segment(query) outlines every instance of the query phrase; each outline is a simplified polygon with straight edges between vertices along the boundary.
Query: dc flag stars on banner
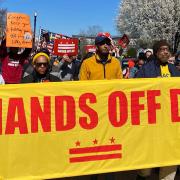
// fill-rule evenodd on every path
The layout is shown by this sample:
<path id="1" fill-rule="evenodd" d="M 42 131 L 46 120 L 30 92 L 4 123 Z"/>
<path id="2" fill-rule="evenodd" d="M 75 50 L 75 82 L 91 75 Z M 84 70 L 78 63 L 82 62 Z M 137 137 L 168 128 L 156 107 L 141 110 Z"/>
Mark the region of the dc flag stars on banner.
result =
<path id="1" fill-rule="evenodd" d="M 91 145 L 87 147 L 80 147 L 83 143 L 79 141 L 79 140 L 75 142 L 76 148 L 70 148 L 69 151 L 70 159 L 69 157 L 69 162 L 72 163 L 76 163 L 92 161 L 96 161 L 112 159 L 121 159 L 122 157 L 122 152 L 121 154 L 122 146 L 121 144 L 113 144 L 115 143 L 115 139 L 113 136 L 112 138 L 108 140 L 110 141 L 111 145 L 107 144 L 103 145 L 98 145 L 98 140 L 95 138 L 92 142 L 93 145 Z"/>
<path id="2" fill-rule="evenodd" d="M 15 179 L 45 179 L 60 178 L 121 171 L 158 167 L 180 165 L 180 88 L 179 78 L 173 78 L 149 78 L 145 79 L 113 80 L 81 81 L 77 82 L 71 81 L 67 83 L 47 83 L 8 85 L 8 87 L 1 87 L 0 110 L 0 135 L 1 139 L 0 144 L 0 179 L 10 180 Z"/>

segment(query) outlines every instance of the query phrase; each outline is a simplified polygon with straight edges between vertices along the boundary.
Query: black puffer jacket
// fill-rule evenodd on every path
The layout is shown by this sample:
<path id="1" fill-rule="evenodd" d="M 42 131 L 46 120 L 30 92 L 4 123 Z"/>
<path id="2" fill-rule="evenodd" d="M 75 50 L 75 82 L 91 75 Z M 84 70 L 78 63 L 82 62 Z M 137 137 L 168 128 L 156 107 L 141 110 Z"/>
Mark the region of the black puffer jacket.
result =
<path id="1" fill-rule="evenodd" d="M 34 71 L 33 73 L 27 76 L 22 79 L 21 83 L 32 83 L 47 82 L 57 82 L 61 81 L 59 78 L 49 73 L 49 72 L 44 75 L 41 75 Z"/>
<path id="2" fill-rule="evenodd" d="M 160 65 L 156 59 L 150 61 L 149 62 L 141 67 L 135 76 L 135 78 L 151 78 L 160 77 L 161 75 Z M 178 71 L 174 64 L 172 64 L 168 63 L 169 72 L 171 73 L 171 77 L 180 77 L 180 71 Z"/>

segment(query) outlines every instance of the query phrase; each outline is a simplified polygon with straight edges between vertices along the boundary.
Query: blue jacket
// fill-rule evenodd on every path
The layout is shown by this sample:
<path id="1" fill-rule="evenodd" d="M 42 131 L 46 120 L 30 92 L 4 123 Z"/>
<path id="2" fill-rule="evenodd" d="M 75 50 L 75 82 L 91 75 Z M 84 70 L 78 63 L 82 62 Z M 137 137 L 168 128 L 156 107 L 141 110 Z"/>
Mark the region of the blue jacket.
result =
<path id="1" fill-rule="evenodd" d="M 149 61 L 146 65 L 145 63 L 137 73 L 136 72 L 135 78 L 151 78 L 160 77 L 161 75 L 160 65 L 157 60 L 153 60 Z M 172 64 L 168 63 L 169 72 L 170 72 L 172 77 L 180 77 L 180 71 L 178 71 L 174 64 Z"/>

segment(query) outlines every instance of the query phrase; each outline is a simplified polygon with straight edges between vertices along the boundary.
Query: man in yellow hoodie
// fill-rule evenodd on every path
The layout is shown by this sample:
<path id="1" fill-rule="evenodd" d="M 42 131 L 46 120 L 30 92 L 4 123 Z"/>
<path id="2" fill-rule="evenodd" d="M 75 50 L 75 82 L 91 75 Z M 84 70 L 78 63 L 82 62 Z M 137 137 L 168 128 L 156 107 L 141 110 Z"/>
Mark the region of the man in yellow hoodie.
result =
<path id="1" fill-rule="evenodd" d="M 80 80 L 93 80 L 112 79 L 119 79 L 123 78 L 121 67 L 119 60 L 112 56 L 111 57 L 110 51 L 112 47 L 112 41 L 109 33 L 98 33 L 98 34 L 95 39 L 96 51 L 95 55 L 83 61 L 80 71 Z"/>

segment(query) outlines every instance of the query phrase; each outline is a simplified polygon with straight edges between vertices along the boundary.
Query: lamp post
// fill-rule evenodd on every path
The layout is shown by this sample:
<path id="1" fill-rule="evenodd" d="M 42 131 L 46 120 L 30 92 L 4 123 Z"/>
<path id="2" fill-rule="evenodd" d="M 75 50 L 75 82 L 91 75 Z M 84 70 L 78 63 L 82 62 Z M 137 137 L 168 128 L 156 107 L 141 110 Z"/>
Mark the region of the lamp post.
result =
<path id="1" fill-rule="evenodd" d="M 35 12 L 34 15 L 34 28 L 33 41 L 33 50 L 35 48 L 35 44 L 36 32 L 36 28 L 37 16 L 37 12 Z"/>

